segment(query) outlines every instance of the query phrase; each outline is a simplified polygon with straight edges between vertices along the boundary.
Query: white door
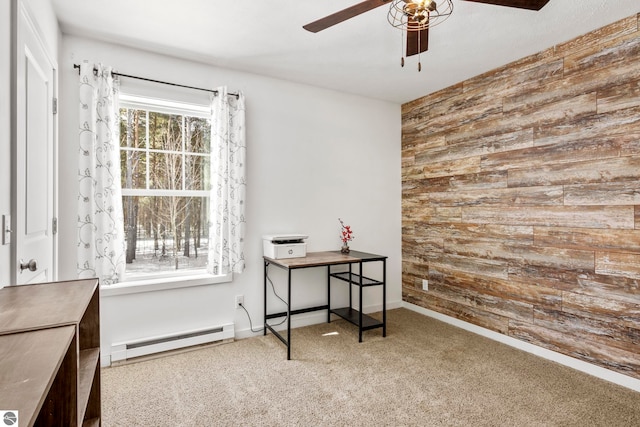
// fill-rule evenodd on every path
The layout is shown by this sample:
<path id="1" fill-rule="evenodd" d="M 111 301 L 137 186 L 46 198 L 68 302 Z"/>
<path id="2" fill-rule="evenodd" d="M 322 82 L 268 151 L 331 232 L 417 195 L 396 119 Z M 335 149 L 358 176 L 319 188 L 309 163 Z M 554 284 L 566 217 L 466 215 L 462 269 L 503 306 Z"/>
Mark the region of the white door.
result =
<path id="1" fill-rule="evenodd" d="M 31 19 L 22 2 L 18 0 L 17 16 L 13 23 L 17 23 L 16 54 L 16 77 L 15 88 L 16 122 L 14 142 L 15 167 L 13 176 L 15 185 L 13 194 L 14 206 L 12 214 L 14 227 L 14 248 L 13 257 L 14 267 L 12 283 L 21 284 L 55 281 L 54 262 L 53 207 L 54 203 L 54 124 L 53 113 L 55 68 L 41 41 Z"/>

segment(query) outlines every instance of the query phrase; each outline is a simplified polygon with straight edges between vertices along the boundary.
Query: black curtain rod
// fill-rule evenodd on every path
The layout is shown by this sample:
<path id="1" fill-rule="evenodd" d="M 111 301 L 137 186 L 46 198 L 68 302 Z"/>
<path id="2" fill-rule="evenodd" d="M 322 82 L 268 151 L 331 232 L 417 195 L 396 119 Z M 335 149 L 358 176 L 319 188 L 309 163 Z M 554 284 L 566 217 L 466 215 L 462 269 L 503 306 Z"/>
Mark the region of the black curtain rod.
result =
<path id="1" fill-rule="evenodd" d="M 150 82 L 168 85 L 178 87 L 186 88 L 196 90 L 204 91 L 212 93 L 216 95 L 218 94 L 218 90 L 208 89 L 202 88 L 179 84 L 173 83 L 142 77 L 125 74 L 113 71 L 110 73 L 114 76 L 119 76 L 127 78 L 131 78 Z M 228 93 L 228 95 L 238 98 L 240 94 L 234 93 Z M 78 69 L 78 74 L 80 71 L 80 65 L 74 63 L 74 69 Z M 94 68 L 94 73 L 96 73 L 98 69 Z"/>

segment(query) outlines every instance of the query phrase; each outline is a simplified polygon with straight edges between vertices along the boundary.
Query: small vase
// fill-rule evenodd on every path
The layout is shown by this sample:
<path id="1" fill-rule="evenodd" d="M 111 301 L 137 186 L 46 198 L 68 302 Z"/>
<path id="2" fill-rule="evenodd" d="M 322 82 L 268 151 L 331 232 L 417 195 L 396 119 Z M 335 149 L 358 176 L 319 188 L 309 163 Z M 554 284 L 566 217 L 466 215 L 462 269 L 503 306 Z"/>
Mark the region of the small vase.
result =
<path id="1" fill-rule="evenodd" d="M 349 246 L 345 243 L 344 243 L 341 249 L 341 253 L 346 254 L 347 254 L 351 251 L 350 250 Z"/>

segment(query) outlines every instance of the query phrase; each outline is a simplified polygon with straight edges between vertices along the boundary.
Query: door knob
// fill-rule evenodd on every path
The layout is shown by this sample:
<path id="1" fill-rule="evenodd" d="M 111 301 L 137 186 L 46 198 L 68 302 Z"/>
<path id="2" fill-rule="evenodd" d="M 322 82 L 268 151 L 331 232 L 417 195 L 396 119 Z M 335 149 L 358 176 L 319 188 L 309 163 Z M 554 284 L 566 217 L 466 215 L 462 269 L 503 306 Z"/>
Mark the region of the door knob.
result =
<path id="1" fill-rule="evenodd" d="M 22 259 L 20 262 L 20 270 L 21 272 L 27 269 L 32 272 L 37 270 L 37 262 L 35 259 L 31 259 L 28 263 L 25 263 Z"/>

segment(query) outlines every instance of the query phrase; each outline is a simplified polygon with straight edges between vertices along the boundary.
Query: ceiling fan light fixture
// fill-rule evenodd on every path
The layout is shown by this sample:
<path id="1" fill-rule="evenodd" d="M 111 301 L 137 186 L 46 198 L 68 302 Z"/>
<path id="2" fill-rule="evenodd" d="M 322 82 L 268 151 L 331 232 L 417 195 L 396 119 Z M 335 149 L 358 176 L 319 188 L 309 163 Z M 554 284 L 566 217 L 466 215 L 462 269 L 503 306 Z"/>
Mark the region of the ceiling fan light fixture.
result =
<path id="1" fill-rule="evenodd" d="M 388 21 L 393 27 L 401 30 L 403 48 L 407 57 L 417 55 L 428 50 L 429 34 L 429 28 L 439 24 L 448 18 L 453 13 L 453 5 L 452 0 L 361 0 L 359 3 L 303 26 L 307 30 L 315 33 L 386 4 L 391 4 L 388 14 Z M 551 0 L 467 0 L 472 2 L 503 6 L 507 7 L 534 10 L 540 10 Z M 421 63 L 418 55 L 418 72 L 421 70 Z M 404 66 L 404 55 L 401 59 L 401 66 Z"/>
<path id="2" fill-rule="evenodd" d="M 392 0 L 387 17 L 390 24 L 395 28 L 405 31 L 420 31 L 434 26 L 446 20 L 453 13 L 453 4 L 452 0 Z M 412 25 L 417 22 L 419 25 Z"/>
<path id="3" fill-rule="evenodd" d="M 406 56 L 419 55 L 428 49 L 428 29 L 446 20 L 453 13 L 453 4 L 452 0 L 392 0 L 387 17 L 390 24 L 394 27 L 402 31 L 402 51 L 406 52 Z M 418 71 L 421 71 L 421 64 L 419 56 L 418 57 Z M 401 65 L 404 66 L 404 55 L 401 60 Z"/>

